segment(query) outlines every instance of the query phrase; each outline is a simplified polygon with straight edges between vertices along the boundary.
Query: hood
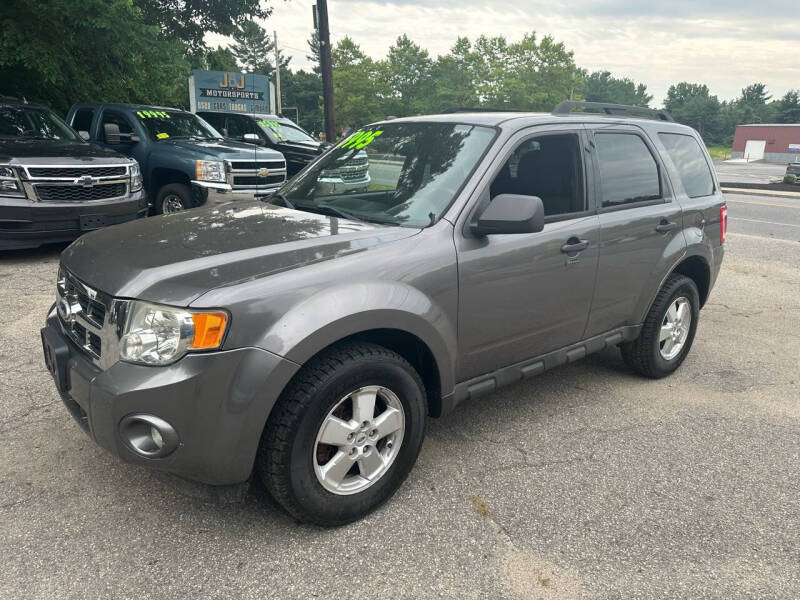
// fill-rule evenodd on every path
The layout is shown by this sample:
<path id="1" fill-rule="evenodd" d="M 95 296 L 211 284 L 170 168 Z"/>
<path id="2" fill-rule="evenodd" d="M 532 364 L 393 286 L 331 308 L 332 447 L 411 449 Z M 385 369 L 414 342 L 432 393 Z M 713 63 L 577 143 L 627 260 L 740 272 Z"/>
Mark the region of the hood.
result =
<path id="1" fill-rule="evenodd" d="M 67 164 L 72 161 L 82 164 L 89 162 L 128 162 L 128 159 L 115 151 L 88 143 L 59 140 L 53 140 L 17 138 L 13 139 L 0 139 L 0 163 L 27 164 Z"/>
<path id="2" fill-rule="evenodd" d="M 227 159 L 274 160 L 283 158 L 280 153 L 270 149 L 265 149 L 254 145 L 226 139 L 201 141 L 197 140 L 169 140 L 158 142 L 157 146 L 163 149 L 171 146 L 185 149 L 197 154 L 204 154 L 210 157 L 222 160 Z"/>
<path id="3" fill-rule="evenodd" d="M 417 234 L 419 229 L 396 227 L 347 220 L 279 207 L 258 201 L 247 201 L 199 208 L 174 214 L 138 220 L 86 234 L 64 250 L 61 260 L 65 267 L 90 286 L 116 297 L 134 298 L 186 307 L 200 295 L 214 288 L 269 275 L 373 248 L 378 245 Z"/>

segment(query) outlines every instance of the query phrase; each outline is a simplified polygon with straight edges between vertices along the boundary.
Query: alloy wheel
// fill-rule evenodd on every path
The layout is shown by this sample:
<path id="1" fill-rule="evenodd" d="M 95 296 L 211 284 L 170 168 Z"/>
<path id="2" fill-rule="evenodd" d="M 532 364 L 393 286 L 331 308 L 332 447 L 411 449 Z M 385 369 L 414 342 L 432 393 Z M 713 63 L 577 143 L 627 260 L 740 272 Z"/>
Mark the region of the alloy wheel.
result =
<path id="1" fill-rule="evenodd" d="M 340 495 L 348 495 L 361 492 L 375 483 L 388 471 L 396 458 L 402 442 L 405 426 L 405 415 L 402 403 L 394 392 L 383 386 L 364 386 L 341 398 L 329 412 L 319 429 L 313 451 L 314 471 L 319 482 L 327 491 Z"/>
<path id="2" fill-rule="evenodd" d="M 678 356 L 683 349 L 687 340 L 691 326 L 692 316 L 691 306 L 689 300 L 683 296 L 672 301 L 664 316 L 661 326 L 659 338 L 660 354 L 666 360 L 671 360 Z"/>

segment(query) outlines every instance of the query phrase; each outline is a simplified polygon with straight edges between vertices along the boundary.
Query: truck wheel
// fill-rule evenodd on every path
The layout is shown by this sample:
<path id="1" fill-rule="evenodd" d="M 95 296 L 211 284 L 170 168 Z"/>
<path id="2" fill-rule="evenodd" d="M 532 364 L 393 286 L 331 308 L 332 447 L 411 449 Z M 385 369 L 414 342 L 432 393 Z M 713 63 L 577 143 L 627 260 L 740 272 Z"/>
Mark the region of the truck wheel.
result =
<path id="1" fill-rule="evenodd" d="M 699 295 L 695 283 L 690 279 L 682 275 L 672 274 L 666 280 L 647 315 L 639 337 L 632 342 L 621 346 L 622 356 L 628 366 L 641 375 L 653 378 L 661 378 L 670 374 L 680 366 L 690 350 L 694 338 L 699 316 Z"/>
<path id="2" fill-rule="evenodd" d="M 158 214 L 170 214 L 184 210 L 191 207 L 191 190 L 187 184 L 174 183 L 163 186 L 159 191 L 157 195 L 155 208 Z"/>
<path id="3" fill-rule="evenodd" d="M 306 364 L 286 389 L 271 413 L 263 434 L 257 458 L 257 470 L 268 491 L 292 515 L 299 520 L 325 526 L 342 525 L 361 518 L 391 497 L 403 482 L 416 460 L 423 440 L 427 407 L 425 389 L 419 375 L 405 359 L 384 347 L 369 343 L 346 342 L 331 347 Z"/>

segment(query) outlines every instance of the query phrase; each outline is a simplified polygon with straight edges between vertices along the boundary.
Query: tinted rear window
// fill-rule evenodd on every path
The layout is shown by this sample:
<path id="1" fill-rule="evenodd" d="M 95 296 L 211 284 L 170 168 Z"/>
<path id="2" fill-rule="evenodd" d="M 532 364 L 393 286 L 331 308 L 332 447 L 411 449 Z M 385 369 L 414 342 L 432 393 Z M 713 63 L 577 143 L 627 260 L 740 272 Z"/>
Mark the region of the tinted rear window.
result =
<path id="1" fill-rule="evenodd" d="M 595 137 L 600 168 L 603 203 L 603 208 L 658 199 L 662 197 L 660 179 L 657 164 L 645 142 L 637 134 L 619 133 L 597 133 Z"/>
<path id="2" fill-rule="evenodd" d="M 687 195 L 692 198 L 711 195 L 714 191 L 713 178 L 708 163 L 702 150 L 696 139 L 690 136 L 681 134 L 659 133 L 660 138 L 677 169 Z"/>

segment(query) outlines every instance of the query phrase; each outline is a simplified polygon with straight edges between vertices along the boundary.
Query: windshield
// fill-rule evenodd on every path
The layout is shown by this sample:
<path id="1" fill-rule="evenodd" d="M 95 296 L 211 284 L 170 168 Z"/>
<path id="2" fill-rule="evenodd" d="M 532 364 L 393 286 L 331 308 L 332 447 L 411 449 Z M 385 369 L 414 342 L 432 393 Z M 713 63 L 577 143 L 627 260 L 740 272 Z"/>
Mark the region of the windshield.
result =
<path id="1" fill-rule="evenodd" d="M 463 124 L 424 122 L 382 124 L 359 130 L 329 151 L 319 160 L 285 185 L 280 191 L 282 196 L 298 209 L 333 214 L 356 219 L 414 227 L 425 227 L 435 222 L 448 207 L 495 137 L 495 129 Z"/>
<path id="2" fill-rule="evenodd" d="M 215 129 L 195 114 L 178 111 L 162 110 L 143 110 L 135 110 L 136 116 L 146 129 L 151 139 L 155 140 L 180 139 L 218 140 L 222 137 Z"/>
<path id="3" fill-rule="evenodd" d="M 41 108 L 21 106 L 0 106 L 0 138 L 25 138 L 59 140 L 76 141 L 83 141 L 66 123 L 49 110 Z"/>
<path id="4" fill-rule="evenodd" d="M 262 119 L 256 120 L 259 126 L 273 142 L 315 142 L 315 140 L 307 133 L 298 127 L 282 122 L 276 120 Z"/>

